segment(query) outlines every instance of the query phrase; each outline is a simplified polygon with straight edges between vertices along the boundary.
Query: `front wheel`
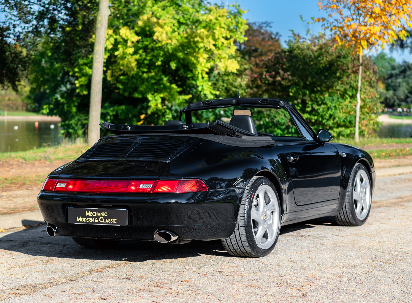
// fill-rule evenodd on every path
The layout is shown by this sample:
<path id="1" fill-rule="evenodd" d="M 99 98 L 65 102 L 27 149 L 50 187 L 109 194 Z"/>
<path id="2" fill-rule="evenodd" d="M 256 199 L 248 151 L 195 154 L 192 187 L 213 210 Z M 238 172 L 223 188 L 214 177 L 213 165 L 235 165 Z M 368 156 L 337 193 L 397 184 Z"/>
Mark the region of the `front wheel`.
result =
<path id="1" fill-rule="evenodd" d="M 246 188 L 243 196 L 238 215 L 237 225 L 234 231 L 230 237 L 222 240 L 223 245 L 229 254 L 236 256 L 253 257 L 263 257 L 270 253 L 274 248 L 279 237 L 281 216 L 278 194 L 274 186 L 271 181 L 264 177 L 253 177 Z"/>
<path id="2" fill-rule="evenodd" d="M 340 225 L 353 226 L 360 226 L 364 224 L 368 218 L 370 211 L 372 198 L 371 183 L 368 172 L 365 166 L 359 163 L 358 162 L 353 169 L 347 188 L 345 201 L 340 212 L 335 218 L 336 222 Z"/>

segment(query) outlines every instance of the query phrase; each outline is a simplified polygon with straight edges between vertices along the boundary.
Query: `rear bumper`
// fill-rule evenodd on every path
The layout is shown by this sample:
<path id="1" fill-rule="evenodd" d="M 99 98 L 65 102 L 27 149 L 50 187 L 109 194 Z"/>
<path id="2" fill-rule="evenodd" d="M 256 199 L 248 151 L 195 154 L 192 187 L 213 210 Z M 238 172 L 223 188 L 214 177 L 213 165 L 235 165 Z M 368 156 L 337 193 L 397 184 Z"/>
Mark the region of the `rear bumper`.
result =
<path id="1" fill-rule="evenodd" d="M 46 192 L 39 192 L 38 201 L 43 217 L 47 223 L 57 227 L 57 235 L 63 236 L 110 239 L 131 239 L 152 240 L 156 230 L 170 230 L 182 239 L 201 240 L 207 240 L 227 238 L 231 235 L 235 227 L 237 218 L 237 208 L 239 196 L 238 190 L 229 189 L 186 194 L 142 195 L 137 196 L 132 194 L 127 195 L 71 194 L 61 194 Z M 67 207 L 116 208 L 124 208 L 128 210 L 128 226 L 123 226 L 80 224 L 67 223 Z"/>

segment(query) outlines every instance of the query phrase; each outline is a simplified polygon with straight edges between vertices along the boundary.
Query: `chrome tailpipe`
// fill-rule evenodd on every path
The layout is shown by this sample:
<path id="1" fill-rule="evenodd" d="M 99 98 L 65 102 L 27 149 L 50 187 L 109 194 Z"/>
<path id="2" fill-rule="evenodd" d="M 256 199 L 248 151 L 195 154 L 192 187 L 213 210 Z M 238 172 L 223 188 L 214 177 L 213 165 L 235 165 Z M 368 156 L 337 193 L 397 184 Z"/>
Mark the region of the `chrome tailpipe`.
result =
<path id="1" fill-rule="evenodd" d="M 49 224 L 48 224 L 46 228 L 46 231 L 49 236 L 54 237 L 57 233 L 57 227 L 53 225 Z"/>
<path id="2" fill-rule="evenodd" d="M 154 240 L 155 240 L 160 243 L 167 243 L 172 242 L 178 239 L 178 236 L 172 232 L 171 231 L 163 230 L 157 230 L 154 234 Z"/>

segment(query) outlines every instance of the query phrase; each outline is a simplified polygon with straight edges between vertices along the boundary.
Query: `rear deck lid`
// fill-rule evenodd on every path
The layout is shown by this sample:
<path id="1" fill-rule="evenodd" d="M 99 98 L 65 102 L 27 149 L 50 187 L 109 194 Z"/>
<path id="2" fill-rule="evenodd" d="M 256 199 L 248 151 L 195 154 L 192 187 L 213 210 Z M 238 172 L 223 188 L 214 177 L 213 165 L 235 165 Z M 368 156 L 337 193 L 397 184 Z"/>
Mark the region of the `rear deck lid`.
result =
<path id="1" fill-rule="evenodd" d="M 124 159 L 133 160 L 156 161 L 169 162 L 178 156 L 189 147 L 190 144 L 197 139 L 193 138 L 181 136 L 177 137 L 169 136 L 120 135 L 118 136 L 108 136 L 103 138 L 79 158 L 82 159 L 95 160 L 104 159 Z"/>

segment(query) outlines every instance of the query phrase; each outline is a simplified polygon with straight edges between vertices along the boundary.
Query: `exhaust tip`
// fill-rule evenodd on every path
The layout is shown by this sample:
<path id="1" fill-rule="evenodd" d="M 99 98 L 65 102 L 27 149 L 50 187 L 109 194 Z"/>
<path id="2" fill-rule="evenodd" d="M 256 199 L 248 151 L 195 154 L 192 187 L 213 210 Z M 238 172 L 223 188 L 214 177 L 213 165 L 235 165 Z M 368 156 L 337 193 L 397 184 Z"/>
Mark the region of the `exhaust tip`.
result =
<path id="1" fill-rule="evenodd" d="M 57 231 L 57 227 L 56 227 L 52 225 L 47 225 L 46 230 L 47 234 L 52 237 L 54 237 L 56 235 Z"/>
<path id="2" fill-rule="evenodd" d="M 174 241 L 178 239 L 178 236 L 172 232 L 171 231 L 163 230 L 159 230 L 161 231 L 156 231 L 154 234 L 154 240 L 155 240 L 160 243 L 168 243 Z"/>

